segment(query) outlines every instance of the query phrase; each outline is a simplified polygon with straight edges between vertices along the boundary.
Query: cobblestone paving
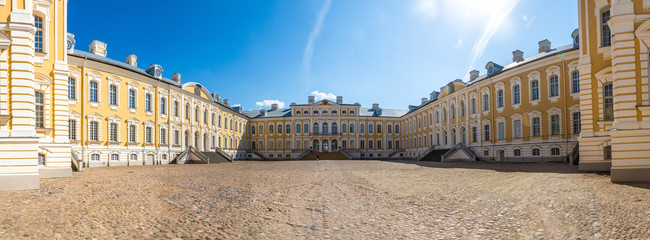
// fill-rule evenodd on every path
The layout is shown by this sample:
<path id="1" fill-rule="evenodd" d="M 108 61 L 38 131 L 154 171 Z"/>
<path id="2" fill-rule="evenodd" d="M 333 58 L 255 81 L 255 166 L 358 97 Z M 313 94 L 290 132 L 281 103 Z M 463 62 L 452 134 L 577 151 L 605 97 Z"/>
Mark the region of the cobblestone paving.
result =
<path id="1" fill-rule="evenodd" d="M 201 239 L 601 239 L 650 239 L 650 184 L 625 185 L 611 184 L 607 175 L 577 173 L 576 167 L 560 164 L 428 163 L 365 161 L 321 161 L 265 162 L 240 161 L 232 163 L 204 165 L 180 165 L 84 169 L 83 173 L 74 173 L 73 178 L 41 180 L 41 190 L 0 192 L 0 239 L 173 239 L 178 238 Z"/>

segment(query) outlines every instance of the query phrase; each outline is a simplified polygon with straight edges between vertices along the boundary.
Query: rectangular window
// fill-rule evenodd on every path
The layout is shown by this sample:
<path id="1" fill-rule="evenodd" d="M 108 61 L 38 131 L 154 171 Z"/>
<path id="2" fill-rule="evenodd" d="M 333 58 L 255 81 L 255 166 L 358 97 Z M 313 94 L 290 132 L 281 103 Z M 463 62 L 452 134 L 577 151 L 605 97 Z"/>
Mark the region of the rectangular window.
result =
<path id="1" fill-rule="evenodd" d="M 501 122 L 499 123 L 498 124 L 498 138 L 499 140 L 503 140 L 506 139 L 505 123 Z"/>
<path id="2" fill-rule="evenodd" d="M 489 111 L 489 96 L 488 94 L 484 94 L 483 97 L 483 111 Z"/>
<path id="3" fill-rule="evenodd" d="M 152 128 L 150 127 L 145 127 L 145 142 L 149 144 L 153 143 Z"/>
<path id="4" fill-rule="evenodd" d="M 116 123 L 110 123 L 109 126 L 109 141 L 114 142 L 118 142 L 118 127 Z"/>
<path id="5" fill-rule="evenodd" d="M 484 140 L 486 141 L 490 141 L 490 125 L 484 125 Z"/>
<path id="6" fill-rule="evenodd" d="M 572 83 L 572 92 L 575 93 L 580 92 L 580 84 L 579 75 L 579 71 L 574 71 L 571 73 Z"/>
<path id="7" fill-rule="evenodd" d="M 110 85 L 109 88 L 109 104 L 112 105 L 117 105 L 117 86 L 113 85 Z"/>
<path id="8" fill-rule="evenodd" d="M 163 145 L 167 144 L 167 129 L 161 129 L 160 132 L 160 144 L 164 144 Z"/>
<path id="9" fill-rule="evenodd" d="M 610 20 L 610 11 L 606 11 L 601 14 L 602 25 L 602 45 L 603 47 L 607 46 L 611 46 L 611 32 L 607 22 Z"/>
<path id="10" fill-rule="evenodd" d="M 89 101 L 92 102 L 98 102 L 98 83 L 95 81 L 90 81 L 89 84 Z"/>
<path id="11" fill-rule="evenodd" d="M 175 130 L 174 133 L 174 145 L 180 145 L 180 132 L 177 130 Z"/>
<path id="12" fill-rule="evenodd" d="M 98 154 L 91 154 L 91 161 L 99 161 L 100 159 L 100 155 Z"/>
<path id="13" fill-rule="evenodd" d="M 68 124 L 69 130 L 68 128 L 69 139 L 72 140 L 77 140 L 76 129 L 76 120 L 68 120 Z"/>
<path id="14" fill-rule="evenodd" d="M 36 128 L 44 128 L 44 98 L 43 93 L 39 92 L 35 92 L 35 114 Z"/>
<path id="15" fill-rule="evenodd" d="M 574 112 L 573 115 L 573 133 L 575 134 L 579 134 L 581 131 L 581 113 L 579 112 Z"/>
<path id="16" fill-rule="evenodd" d="M 374 149 L 373 146 L 374 148 L 373 144 L 374 146 L 374 141 L 370 140 L 368 142 L 368 149 Z"/>
<path id="17" fill-rule="evenodd" d="M 44 32 L 43 24 L 43 20 L 41 17 L 35 16 L 35 30 L 36 28 L 34 43 L 35 41 L 35 52 L 43 53 L 43 30 Z"/>
<path id="18" fill-rule="evenodd" d="M 520 104 L 521 95 L 520 91 L 520 87 L 519 85 L 515 85 L 513 88 L 513 104 Z"/>
<path id="19" fill-rule="evenodd" d="M 160 112 L 162 115 L 166 115 L 167 114 L 166 111 L 166 105 L 167 99 L 161 97 L 160 102 Z M 213 124 L 214 126 L 214 121 Z"/>
<path id="20" fill-rule="evenodd" d="M 301 125 L 302 124 L 296 124 L 296 133 L 301 133 L 302 128 Z"/>
<path id="21" fill-rule="evenodd" d="M 514 138 L 522 138 L 522 127 L 521 120 L 515 120 L 514 123 Z"/>
<path id="22" fill-rule="evenodd" d="M 603 148 L 604 156 L 604 160 L 611 160 L 612 158 L 612 153 L 611 144 L 610 146 L 606 146 Z"/>
<path id="23" fill-rule="evenodd" d="M 471 100 L 471 114 L 476 114 L 477 111 L 476 100 L 477 99 L 473 98 Z"/>
<path id="24" fill-rule="evenodd" d="M 136 126 L 134 125 L 129 125 L 129 142 L 132 143 L 136 143 L 137 139 L 136 141 Z"/>
<path id="25" fill-rule="evenodd" d="M 478 140 L 478 134 L 477 127 L 472 127 L 472 142 L 477 142 Z"/>
<path id="26" fill-rule="evenodd" d="M 535 80 L 531 82 L 531 100 L 539 100 L 539 81 Z"/>
<path id="27" fill-rule="evenodd" d="M 610 121 L 614 120 L 613 109 L 614 102 L 613 101 L 613 85 L 614 84 L 611 83 L 604 85 L 603 90 L 604 100 L 603 105 L 604 113 L 603 111 L 604 120 L 606 121 Z"/>
<path id="28" fill-rule="evenodd" d="M 365 147 L 365 141 L 361 140 L 360 139 L 359 144 L 360 149 L 364 149 Z"/>
<path id="29" fill-rule="evenodd" d="M 360 133 L 365 133 L 365 124 L 360 124 Z"/>
<path id="30" fill-rule="evenodd" d="M 550 96 L 552 97 L 559 96 L 559 89 L 558 76 L 554 75 L 552 76 L 551 76 L 549 80 L 550 88 Z"/>
<path id="31" fill-rule="evenodd" d="M 286 134 L 291 134 L 291 127 L 290 129 L 291 125 L 289 124 L 288 124 L 287 123 L 286 128 L 285 130 Z"/>
<path id="32" fill-rule="evenodd" d="M 68 99 L 72 100 L 76 99 L 76 80 L 73 78 L 68 78 Z"/>
<path id="33" fill-rule="evenodd" d="M 532 119 L 532 136 L 535 137 L 540 137 L 541 135 L 541 125 L 540 118 L 538 117 L 536 117 Z"/>
<path id="34" fill-rule="evenodd" d="M 127 92 L 129 92 L 129 108 L 136 108 L 136 92 L 132 89 L 131 89 Z"/>
<path id="35" fill-rule="evenodd" d="M 99 141 L 98 130 L 98 122 L 92 121 L 89 125 L 89 137 L 90 141 Z"/>
<path id="36" fill-rule="evenodd" d="M 559 115 L 552 115 L 551 118 L 551 135 L 559 135 L 560 133 L 560 122 Z"/>

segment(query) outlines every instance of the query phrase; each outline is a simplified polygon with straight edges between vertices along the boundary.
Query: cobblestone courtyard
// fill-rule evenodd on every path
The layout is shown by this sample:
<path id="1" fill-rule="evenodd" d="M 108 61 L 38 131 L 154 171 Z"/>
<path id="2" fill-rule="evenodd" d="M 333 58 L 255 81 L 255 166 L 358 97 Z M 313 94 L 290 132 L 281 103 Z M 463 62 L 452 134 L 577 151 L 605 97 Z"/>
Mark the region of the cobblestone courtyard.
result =
<path id="1" fill-rule="evenodd" d="M 170 238 L 213 239 L 498 239 L 617 239 L 650 239 L 650 184 L 628 185 L 611 184 L 607 175 L 577 173 L 576 167 L 560 164 L 421 163 L 407 162 L 355 161 L 325 161 L 263 162 L 242 161 L 232 163 L 204 165 L 179 165 L 85 169 L 71 178 L 42 180 L 41 189 L 32 191 L 0 192 L 0 239 L 32 238 L 91 239 L 151 239 Z"/>

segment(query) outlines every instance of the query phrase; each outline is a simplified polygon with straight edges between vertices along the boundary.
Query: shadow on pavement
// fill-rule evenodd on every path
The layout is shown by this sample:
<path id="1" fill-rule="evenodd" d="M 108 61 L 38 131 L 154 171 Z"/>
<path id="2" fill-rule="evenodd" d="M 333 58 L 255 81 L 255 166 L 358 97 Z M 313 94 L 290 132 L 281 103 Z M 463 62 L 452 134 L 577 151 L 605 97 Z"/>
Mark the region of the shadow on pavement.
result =
<path id="1" fill-rule="evenodd" d="M 543 173 L 550 173 L 573 174 L 580 173 L 577 165 L 570 165 L 566 163 L 555 162 L 535 163 L 518 163 L 488 162 L 447 162 L 443 163 L 439 162 L 411 161 L 389 160 L 385 162 L 390 162 L 406 164 L 412 164 L 425 167 L 440 168 L 456 168 L 473 169 L 490 170 L 502 172 L 520 172 Z M 607 173 L 598 173 L 601 174 L 609 174 Z"/>

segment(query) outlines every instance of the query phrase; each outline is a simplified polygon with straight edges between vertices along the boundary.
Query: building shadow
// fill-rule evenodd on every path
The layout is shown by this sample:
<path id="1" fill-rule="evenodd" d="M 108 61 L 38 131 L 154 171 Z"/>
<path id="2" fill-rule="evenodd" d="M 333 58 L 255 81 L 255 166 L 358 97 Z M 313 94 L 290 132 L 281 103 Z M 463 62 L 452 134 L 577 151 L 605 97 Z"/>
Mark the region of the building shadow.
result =
<path id="1" fill-rule="evenodd" d="M 418 161 L 390 160 L 386 160 L 386 162 L 391 162 L 403 164 L 411 164 L 426 167 L 446 169 L 454 169 L 459 168 L 466 169 L 491 170 L 501 172 L 519 172 L 542 173 L 576 174 L 585 172 L 580 172 L 577 165 L 571 165 L 567 163 L 555 162 L 533 163 L 515 163 L 493 162 L 484 162 L 480 161 L 474 162 L 446 162 L 444 163 L 440 162 Z M 599 174 L 609 174 L 604 172 Z"/>

